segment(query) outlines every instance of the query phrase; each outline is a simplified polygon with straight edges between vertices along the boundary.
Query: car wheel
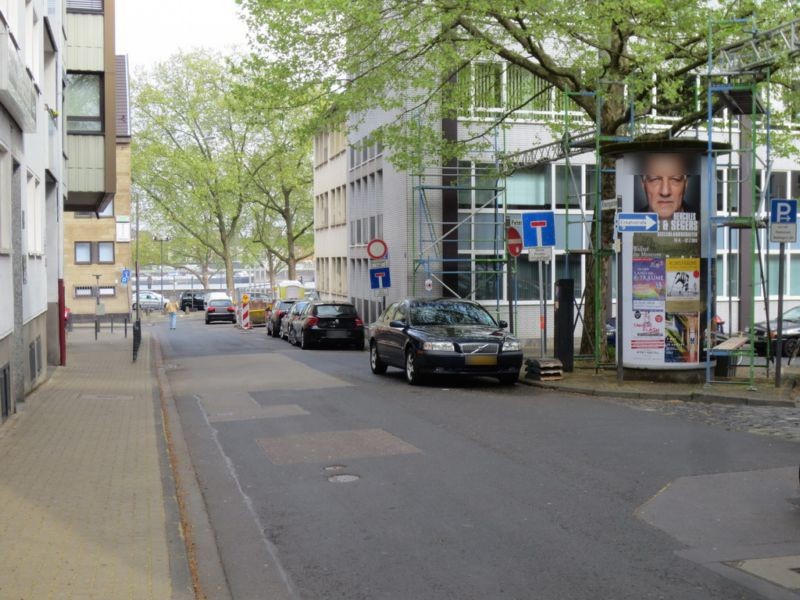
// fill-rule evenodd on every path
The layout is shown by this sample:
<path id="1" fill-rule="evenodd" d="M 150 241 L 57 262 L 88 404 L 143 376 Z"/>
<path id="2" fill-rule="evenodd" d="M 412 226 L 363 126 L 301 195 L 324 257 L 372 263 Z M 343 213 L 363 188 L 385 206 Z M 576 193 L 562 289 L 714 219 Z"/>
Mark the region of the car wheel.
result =
<path id="1" fill-rule="evenodd" d="M 782 346 L 782 352 L 784 357 L 791 357 L 797 349 L 798 341 L 797 339 L 784 339 Z"/>
<path id="2" fill-rule="evenodd" d="M 210 320 L 207 318 L 205 318 L 205 324 L 208 324 L 206 325 L 210 324 Z"/>
<path id="3" fill-rule="evenodd" d="M 300 337 L 300 345 L 301 349 L 306 350 L 310 349 L 312 346 L 306 332 L 301 332 Z"/>
<path id="4" fill-rule="evenodd" d="M 406 349 L 405 360 L 405 375 L 407 383 L 411 385 L 418 385 L 421 383 L 422 379 L 416 364 L 416 355 L 412 348 Z"/>
<path id="5" fill-rule="evenodd" d="M 500 385 L 506 386 L 510 386 L 515 384 L 518 380 L 518 374 L 505 374 L 498 376 Z"/>
<path id="6" fill-rule="evenodd" d="M 137 310 L 137 305 L 135 302 L 132 306 L 132 310 L 135 311 Z"/>
<path id="7" fill-rule="evenodd" d="M 387 369 L 387 365 L 381 359 L 378 352 L 377 345 L 374 341 L 370 345 L 370 366 L 373 373 L 378 374 L 384 374 Z"/>
<path id="8" fill-rule="evenodd" d="M 292 327 L 289 331 L 288 336 L 287 334 L 287 339 L 291 345 L 297 345 L 297 337 L 294 328 Z"/>

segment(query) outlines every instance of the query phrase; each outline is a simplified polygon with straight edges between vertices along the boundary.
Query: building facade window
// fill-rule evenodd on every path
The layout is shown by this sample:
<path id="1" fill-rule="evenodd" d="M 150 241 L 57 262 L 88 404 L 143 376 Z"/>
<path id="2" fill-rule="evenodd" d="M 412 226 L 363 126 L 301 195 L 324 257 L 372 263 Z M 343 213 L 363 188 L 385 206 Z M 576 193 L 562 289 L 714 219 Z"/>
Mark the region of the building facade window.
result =
<path id="1" fill-rule="evenodd" d="M 75 264 L 91 264 L 92 260 L 92 246 L 91 242 L 75 242 L 74 247 L 74 260 Z"/>
<path id="2" fill-rule="evenodd" d="M 104 9 L 104 0 L 66 0 L 66 7 L 68 12 L 102 13 Z"/>
<path id="3" fill-rule="evenodd" d="M 94 286 L 74 286 L 74 298 L 89 298 L 94 296 Z"/>
<path id="4" fill-rule="evenodd" d="M 11 170 L 12 166 L 10 157 L 7 151 L 0 149 L 0 253 L 8 253 L 11 249 L 12 230 L 11 226 L 12 214 L 12 201 Z"/>
<path id="5" fill-rule="evenodd" d="M 72 72 L 67 75 L 68 89 L 65 100 L 68 133 L 89 134 L 102 134 L 104 130 L 103 111 L 103 77 L 101 73 Z"/>
<path id="6" fill-rule="evenodd" d="M 104 297 L 116 297 L 116 286 L 110 285 L 102 285 L 98 287 L 99 296 Z"/>
<path id="7" fill-rule="evenodd" d="M 101 264 L 113 264 L 115 260 L 114 242 L 97 242 L 97 262 Z"/>

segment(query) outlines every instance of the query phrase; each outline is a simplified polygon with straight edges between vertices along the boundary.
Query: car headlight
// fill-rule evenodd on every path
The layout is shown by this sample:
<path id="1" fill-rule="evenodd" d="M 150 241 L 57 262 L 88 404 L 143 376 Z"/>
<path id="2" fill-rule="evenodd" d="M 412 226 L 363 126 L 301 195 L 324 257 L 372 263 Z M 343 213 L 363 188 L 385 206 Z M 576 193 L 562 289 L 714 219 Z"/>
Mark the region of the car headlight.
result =
<path id="1" fill-rule="evenodd" d="M 423 345 L 423 350 L 432 351 L 455 351 L 455 345 L 451 342 L 425 342 Z"/>
<path id="2" fill-rule="evenodd" d="M 503 351 L 520 351 L 520 344 L 518 340 L 509 339 L 504 341 L 502 348 Z"/>

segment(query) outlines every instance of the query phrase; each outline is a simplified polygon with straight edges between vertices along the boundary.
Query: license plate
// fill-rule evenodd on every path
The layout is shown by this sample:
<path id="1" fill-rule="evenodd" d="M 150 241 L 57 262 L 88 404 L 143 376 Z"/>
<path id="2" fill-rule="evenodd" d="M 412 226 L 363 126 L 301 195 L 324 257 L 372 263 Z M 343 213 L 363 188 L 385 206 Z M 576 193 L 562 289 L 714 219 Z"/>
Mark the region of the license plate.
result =
<path id="1" fill-rule="evenodd" d="M 346 338 L 349 332 L 345 331 L 329 330 L 327 333 L 327 337 L 330 338 L 339 339 Z"/>
<path id="2" fill-rule="evenodd" d="M 497 364 L 497 357 L 494 355 L 466 355 L 465 358 L 465 364 L 468 366 L 491 366 Z"/>

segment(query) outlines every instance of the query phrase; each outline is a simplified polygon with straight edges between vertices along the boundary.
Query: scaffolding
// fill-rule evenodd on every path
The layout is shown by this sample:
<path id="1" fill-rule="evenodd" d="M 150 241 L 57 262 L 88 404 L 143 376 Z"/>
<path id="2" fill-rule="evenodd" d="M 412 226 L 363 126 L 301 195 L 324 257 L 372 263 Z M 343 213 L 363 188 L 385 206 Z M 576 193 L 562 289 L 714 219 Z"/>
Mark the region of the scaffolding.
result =
<path id="1" fill-rule="evenodd" d="M 508 176 L 516 172 L 564 160 L 563 189 L 565 255 L 580 254 L 592 257 L 594 280 L 600 282 L 602 260 L 615 254 L 612 248 L 603 248 L 602 237 L 603 210 L 616 210 L 616 198 L 602 198 L 602 176 L 615 170 L 603 166 L 601 151 L 604 144 L 630 141 L 651 122 L 647 115 L 636 120 L 631 99 L 630 119 L 623 135 L 602 135 L 600 121 L 606 96 L 602 90 L 615 83 L 624 87 L 624 82 L 600 81 L 596 91 L 563 92 L 563 129 L 560 139 L 521 151 L 505 153 L 505 136 L 500 144 L 500 125 L 494 128 L 491 152 L 466 159 L 468 166 L 456 164 L 414 173 L 411 219 L 413 269 L 411 294 L 419 294 L 420 274 L 452 295 L 494 302 L 496 316 L 500 317 L 504 276 L 511 281 L 516 269 L 506 250 L 505 229 L 510 223 L 505 198 Z M 749 115 L 752 131 L 766 131 L 766 159 L 757 156 L 758 135 L 750 135 L 748 147 L 730 151 L 727 166 L 731 166 L 731 155 L 749 156 L 752 174 L 760 160 L 766 182 L 760 191 L 751 177 L 748 190 L 753 202 L 752 215 L 733 214 L 729 204 L 727 214 L 708 219 L 707 291 L 706 349 L 712 349 L 713 316 L 711 308 L 717 229 L 752 231 L 753 281 L 759 276 L 769 323 L 769 299 L 758 231 L 765 224 L 758 215 L 764 213 L 771 171 L 769 102 L 765 106 L 759 99 L 758 88 L 769 85 L 771 67 L 778 61 L 800 55 L 800 18 L 767 31 L 750 30 L 741 40 L 713 51 L 714 22 L 708 25 L 708 63 L 706 93 L 707 113 L 706 133 L 709 158 L 721 153 L 713 147 L 714 136 L 725 130 L 732 141 L 735 120 Z M 593 298 L 586 298 L 587 285 L 576 303 L 575 329 L 589 305 L 594 312 L 595 329 L 591 356 L 596 369 L 606 366 L 600 352 L 606 325 L 602 321 L 603 298 L 598 284 Z M 458 218 L 435 220 L 431 207 L 437 194 L 447 193 L 484 195 L 480 203 L 473 201 L 468 208 L 459 203 Z M 595 155 L 594 190 L 583 194 L 572 168 L 573 158 L 591 152 Z M 594 97 L 596 120 L 592 127 L 576 126 L 572 119 L 573 97 Z M 750 327 L 748 345 L 731 353 L 737 360 L 749 359 L 748 386 L 754 386 L 754 330 Z M 706 215 L 714 214 L 714 161 L 708 160 Z M 584 229 L 587 245 L 570 246 L 570 226 L 578 223 Z M 516 291 L 508 284 L 508 320 L 516 322 Z M 492 283 L 494 297 L 478 296 L 479 281 Z M 711 374 L 712 353 L 706 352 L 706 384 L 716 383 Z M 700 77 L 696 78 L 695 99 L 701 104 Z M 753 323 L 756 292 L 754 287 L 749 322 Z M 715 182 L 720 186 L 743 182 L 726 179 Z M 462 244 L 470 246 L 469 257 L 459 253 Z M 728 109 L 721 114 L 715 107 L 719 99 Z M 476 215 L 492 215 L 492 219 L 477 223 Z M 693 137 L 700 139 L 701 124 L 696 125 Z M 478 230 L 491 233 L 487 239 L 475 234 Z M 569 261 L 564 260 L 564 277 L 568 277 Z M 476 246 L 486 251 L 485 256 L 474 253 Z M 741 123 L 736 138 L 742 142 Z M 735 21 L 746 26 L 752 21 Z"/>

